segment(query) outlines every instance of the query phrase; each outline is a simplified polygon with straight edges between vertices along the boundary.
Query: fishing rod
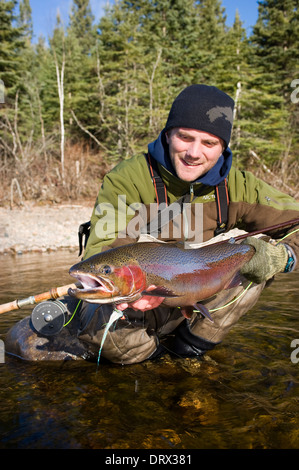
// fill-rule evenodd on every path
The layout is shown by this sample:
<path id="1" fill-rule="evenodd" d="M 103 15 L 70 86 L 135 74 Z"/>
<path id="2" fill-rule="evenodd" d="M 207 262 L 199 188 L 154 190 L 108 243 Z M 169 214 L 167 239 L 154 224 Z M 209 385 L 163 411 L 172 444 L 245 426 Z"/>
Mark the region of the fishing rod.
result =
<path id="1" fill-rule="evenodd" d="M 292 220 L 278 224 L 255 231 L 249 233 L 245 233 L 232 238 L 236 241 L 243 239 L 263 233 L 267 233 L 267 232 L 275 230 L 289 226 L 293 226 L 294 225 L 299 224 L 299 218 L 297 218 Z M 222 244 L 228 241 L 227 240 L 227 239 L 213 243 L 216 245 L 217 244 Z"/>
<path id="2" fill-rule="evenodd" d="M 11 302 L 4 304 L 0 305 L 0 314 L 19 309 L 25 306 L 29 305 L 33 305 L 37 303 L 43 302 L 43 301 L 52 299 L 54 300 L 67 294 L 69 288 L 77 288 L 77 285 L 73 283 L 65 286 L 51 288 L 49 291 L 19 300 L 17 299 Z"/>
<path id="3" fill-rule="evenodd" d="M 11 302 L 4 304 L 0 305 L 0 314 L 19 309 L 23 307 L 28 305 L 32 305 L 47 300 L 54 299 L 54 300 L 58 298 L 68 294 L 69 288 L 77 288 L 77 284 L 71 284 L 63 286 L 52 288 L 48 291 L 40 294 L 23 299 L 19 300 L 15 300 Z M 299 218 L 297 218 L 292 220 L 278 224 L 259 230 L 252 232 L 246 233 L 233 238 L 236 241 L 252 236 L 264 233 L 281 228 L 294 225 L 299 224 Z M 220 244 L 226 243 L 228 239 L 220 241 L 214 243 L 215 245 Z"/>

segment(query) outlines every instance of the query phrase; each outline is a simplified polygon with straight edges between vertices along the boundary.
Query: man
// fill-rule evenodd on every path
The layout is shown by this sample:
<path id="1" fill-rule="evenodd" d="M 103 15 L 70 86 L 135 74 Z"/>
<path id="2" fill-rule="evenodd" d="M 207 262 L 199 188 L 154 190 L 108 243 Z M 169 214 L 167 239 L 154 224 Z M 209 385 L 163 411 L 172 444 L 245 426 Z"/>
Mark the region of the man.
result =
<path id="1" fill-rule="evenodd" d="M 109 248 L 128 243 L 136 242 L 146 235 L 153 235 L 161 241 L 180 240 L 186 242 L 207 242 L 216 235 L 238 227 L 250 232 L 299 217 L 299 205 L 290 197 L 279 192 L 247 172 L 236 170 L 232 165 L 232 153 L 229 147 L 233 118 L 234 100 L 217 88 L 204 85 L 192 85 L 183 90 L 174 101 L 165 126 L 157 140 L 148 145 L 148 156 L 140 155 L 122 162 L 106 175 L 99 193 L 91 219 L 91 230 L 84 255 L 84 259 Z M 267 281 L 279 272 L 289 272 L 298 268 L 297 260 L 299 245 L 298 226 L 269 232 L 273 240 L 288 236 L 281 244 L 273 245 L 263 240 L 250 237 L 245 242 L 253 245 L 256 250 L 254 257 L 242 268 L 242 274 L 253 283 L 249 289 L 247 284 L 223 291 L 205 303 L 212 313 L 213 323 L 195 311 L 190 319 L 184 319 L 179 308 L 162 307 L 163 297 L 145 296 L 131 304 L 123 303 L 117 306 L 125 314 L 107 334 L 101 353 L 104 358 L 114 363 L 130 364 L 154 358 L 166 352 L 181 356 L 200 356 L 220 343 L 234 324 L 255 304 Z M 100 305 L 82 302 L 75 316 L 75 321 L 70 322 L 72 339 L 76 336 L 78 351 L 82 350 L 86 357 L 97 357 L 105 329 L 113 310 L 111 305 Z M 166 206 L 183 208 L 157 226 L 158 211 Z M 18 345 L 17 354 L 25 356 L 26 344 L 34 344 L 26 323 L 23 348 Z M 61 332 L 51 343 L 52 352 L 62 342 L 66 343 L 66 332 Z M 69 310 L 73 312 L 78 303 L 75 299 L 67 299 Z M 17 335 L 10 333 L 10 342 L 14 350 Z M 29 357 L 36 356 L 37 352 L 29 351 Z"/>
<path id="2" fill-rule="evenodd" d="M 217 225 L 217 209 L 215 189 L 226 181 L 229 200 L 227 224 L 220 229 L 227 231 L 238 226 L 249 232 L 299 217 L 299 205 L 290 197 L 283 194 L 257 179 L 250 173 L 238 171 L 232 167 L 232 153 L 228 147 L 232 128 L 234 102 L 228 95 L 216 88 L 204 85 L 192 85 L 181 92 L 172 105 L 166 125 L 157 140 L 147 146 L 151 162 L 157 162 L 157 170 L 166 188 L 168 204 L 172 204 L 180 197 L 187 194 L 191 203 L 191 219 L 195 219 L 195 235 L 201 232 L 203 242 L 219 233 L 219 220 Z M 287 238 L 287 245 L 282 243 L 276 246 L 251 237 L 245 241 L 255 247 L 256 253 L 252 259 L 242 270 L 244 276 L 255 283 L 233 306 L 224 307 L 227 302 L 242 291 L 243 287 L 223 292 L 206 304 L 215 311 L 212 323 L 195 312 L 191 320 L 185 320 L 178 309 L 159 307 L 164 298 L 146 296 L 130 304 L 124 303 L 117 306 L 124 311 L 124 319 L 119 320 L 114 330 L 109 332 L 101 354 L 112 362 L 131 363 L 155 357 L 162 352 L 168 351 L 184 356 L 201 355 L 221 342 L 229 330 L 243 314 L 251 308 L 257 300 L 267 281 L 280 272 L 288 272 L 296 268 L 296 258 L 299 246 L 298 231 Z M 146 158 L 142 155 L 121 163 L 106 176 L 96 202 L 91 221 L 91 231 L 84 255 L 85 259 L 105 249 L 137 241 L 141 231 L 135 231 L 136 210 L 141 204 L 147 208 L 158 199 L 153 182 L 158 181 L 151 176 Z M 112 311 L 112 306 L 99 307 L 94 304 L 85 304 L 81 312 L 80 339 L 98 347 L 103 336 L 103 326 L 107 323 Z M 184 227 L 180 236 L 173 237 L 174 226 L 170 231 L 168 226 L 167 236 L 163 235 L 163 229 L 157 237 L 164 241 L 175 239 L 191 241 Z M 196 220 L 196 205 L 203 204 L 203 220 Z M 295 229 L 271 232 L 272 238 L 279 238 Z M 145 223 L 150 222 L 152 214 L 148 209 Z"/>

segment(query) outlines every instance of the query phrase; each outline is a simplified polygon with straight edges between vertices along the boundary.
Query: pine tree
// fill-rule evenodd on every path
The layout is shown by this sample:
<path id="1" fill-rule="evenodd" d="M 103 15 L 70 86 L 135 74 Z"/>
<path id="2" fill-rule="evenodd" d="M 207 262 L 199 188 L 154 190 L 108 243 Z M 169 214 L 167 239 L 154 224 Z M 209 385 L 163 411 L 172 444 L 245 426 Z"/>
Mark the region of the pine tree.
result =
<path id="1" fill-rule="evenodd" d="M 27 124 L 22 115 L 22 101 L 26 99 L 26 85 L 24 79 L 26 71 L 26 64 L 25 60 L 26 50 L 23 27 L 18 25 L 17 16 L 16 1 L 10 1 L 0 0 L 0 78 L 4 85 L 4 96 L 0 105 L 0 153 L 5 156 L 14 161 L 21 171 L 27 167 L 27 160 L 22 133 L 22 125 Z M 30 122 L 30 129 L 32 132 L 32 127 Z M 27 121 L 28 119 L 28 109 L 27 111 Z M 31 131 L 30 139 L 32 135 Z"/>
<path id="2" fill-rule="evenodd" d="M 298 0 L 264 0 L 259 2 L 259 16 L 251 38 L 253 49 L 252 64 L 255 68 L 255 75 L 252 81 L 252 90 L 255 90 L 256 98 L 256 105 L 253 111 L 254 117 L 259 123 L 259 141 L 256 141 L 256 147 L 265 161 L 269 164 L 284 160 L 293 154 L 292 146 L 298 138 L 295 126 L 297 110 L 292 110 L 293 106 L 290 98 L 292 81 L 299 73 L 298 64 L 299 54 L 298 50 L 299 34 L 299 19 Z"/>
<path id="3" fill-rule="evenodd" d="M 99 94 L 101 102 L 100 109 L 100 119 L 101 137 L 105 139 L 113 153 L 123 158 L 130 156 L 136 150 L 135 143 L 138 136 L 143 133 L 146 120 L 144 113 L 143 93 L 144 85 L 140 79 L 140 71 L 144 72 L 143 48 L 140 40 L 139 19 L 136 9 L 129 8 L 125 1 L 120 1 L 106 11 L 106 15 L 101 20 L 99 26 L 98 65 L 98 72 Z"/>
<path id="4" fill-rule="evenodd" d="M 74 0 L 70 17 L 70 24 L 67 30 L 66 43 L 67 56 L 66 71 L 66 110 L 69 116 L 69 131 L 73 136 L 77 135 L 82 138 L 82 132 L 74 121 L 73 114 L 83 127 L 93 131 L 95 123 L 98 114 L 97 111 L 98 101 L 96 92 L 97 80 L 95 61 L 97 37 L 96 36 L 96 28 L 93 24 L 94 20 L 89 2 L 89 0 Z"/>
<path id="5" fill-rule="evenodd" d="M 155 118 L 155 125 L 151 130 L 156 134 L 164 126 L 171 103 L 175 97 L 184 87 L 194 83 L 196 75 L 201 66 L 200 49 L 198 38 L 199 26 L 199 20 L 197 11 L 193 0 L 164 0 L 160 2 L 150 2 L 151 7 L 148 11 L 146 19 L 142 23 L 142 35 L 145 53 L 144 58 L 150 69 L 155 62 L 158 50 L 161 50 L 161 61 L 155 81 L 156 107 Z"/>
<path id="6" fill-rule="evenodd" d="M 222 54 L 226 31 L 225 22 L 226 22 L 225 9 L 223 8 L 220 0 L 201 0 L 197 6 L 197 13 L 199 18 L 197 42 L 199 67 L 194 78 L 197 83 L 206 83 L 214 86 L 219 80 L 217 80 L 217 70 L 218 63 Z"/>
<path id="7" fill-rule="evenodd" d="M 249 63 L 249 42 L 238 12 L 236 11 L 234 23 L 228 30 L 223 40 L 219 46 L 220 50 L 214 77 L 217 86 L 234 98 L 235 102 L 234 115 L 234 123 L 230 145 L 234 153 L 234 165 L 242 168 L 247 157 L 246 150 L 246 145 L 244 148 L 244 143 L 246 132 L 246 119 L 244 119 L 250 92 L 248 82 L 248 78 L 251 74 Z"/>
<path id="8" fill-rule="evenodd" d="M 289 99 L 290 82 L 298 76 L 299 67 L 298 63 L 299 59 L 299 52 L 298 48 L 299 38 L 299 9 L 298 0 L 263 0 L 259 2 L 259 14 L 257 22 L 253 29 L 253 34 L 251 38 L 253 44 L 256 48 L 256 54 L 263 62 L 264 69 L 267 70 L 269 80 L 276 81 L 277 89 L 283 91 L 286 99 Z"/>
<path id="9" fill-rule="evenodd" d="M 23 29 L 23 35 L 29 43 L 31 43 L 33 36 L 33 31 L 32 10 L 30 4 L 30 0 L 21 0 L 19 4 L 19 14 L 17 22 L 19 26 Z"/>
<path id="10" fill-rule="evenodd" d="M 27 148 L 27 154 L 29 154 L 34 140 L 37 136 L 36 129 L 36 125 L 38 122 L 38 105 L 36 101 L 36 91 L 35 87 L 37 86 L 35 74 L 35 66 L 36 62 L 35 51 L 32 45 L 33 32 L 32 11 L 30 5 L 29 0 L 21 0 L 19 4 L 19 13 L 16 18 L 16 23 L 22 32 L 22 37 L 24 41 L 24 46 L 22 52 L 22 86 L 19 90 L 19 126 L 22 139 Z"/>
<path id="11" fill-rule="evenodd" d="M 92 47 L 94 47 L 95 31 L 93 24 L 95 18 L 93 16 L 89 0 L 73 0 L 73 3 L 69 20 L 70 26 L 69 24 L 68 32 L 74 37 L 80 40 L 80 46 L 84 54 L 89 54 Z"/>
<path id="12" fill-rule="evenodd" d="M 118 147 L 123 149 L 125 140 L 126 155 L 133 154 L 137 142 L 140 149 L 145 147 L 145 134 L 148 138 L 155 138 L 165 123 L 170 104 L 176 95 L 183 87 L 192 83 L 199 67 L 198 36 L 198 19 L 193 0 L 163 0 L 159 2 L 144 0 L 136 0 L 129 2 L 121 0 L 110 8 L 100 22 L 99 31 L 101 58 L 101 70 L 106 96 L 106 102 L 110 104 L 104 108 L 111 112 L 104 120 L 102 127 L 113 128 L 112 135 L 117 136 Z"/>
<path id="13" fill-rule="evenodd" d="M 159 2 L 150 2 L 151 8 L 147 14 L 147 19 L 143 21 L 143 42 L 145 47 L 146 55 L 153 49 L 163 48 L 163 60 L 162 64 L 164 76 L 168 78 L 168 85 L 176 88 L 175 92 L 180 91 L 183 86 L 191 83 L 194 70 L 198 63 L 198 54 L 199 46 L 197 41 L 199 28 L 198 19 L 193 1 L 189 0 L 179 0 L 175 1 L 169 0 L 163 0 Z"/>
<path id="14" fill-rule="evenodd" d="M 14 25 L 16 18 L 16 10 L 17 0 L 0 0 L 0 70 L 0 78 L 4 83 L 6 94 L 6 104 L 11 103 L 11 100 L 14 99 L 16 90 L 21 85 L 22 79 L 22 50 L 24 49 L 23 30 L 22 28 Z"/>

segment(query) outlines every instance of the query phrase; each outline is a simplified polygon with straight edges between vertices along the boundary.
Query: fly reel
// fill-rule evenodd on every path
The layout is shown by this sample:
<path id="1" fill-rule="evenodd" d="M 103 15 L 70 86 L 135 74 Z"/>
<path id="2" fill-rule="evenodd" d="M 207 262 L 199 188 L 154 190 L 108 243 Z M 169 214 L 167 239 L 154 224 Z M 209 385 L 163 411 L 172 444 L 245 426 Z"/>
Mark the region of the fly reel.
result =
<path id="1" fill-rule="evenodd" d="M 67 308 L 59 299 L 54 301 L 46 301 L 42 302 L 36 306 L 33 310 L 31 314 L 31 318 L 32 324 L 35 330 L 42 335 L 47 336 L 52 336 L 60 332 L 64 326 L 66 319 Z"/>

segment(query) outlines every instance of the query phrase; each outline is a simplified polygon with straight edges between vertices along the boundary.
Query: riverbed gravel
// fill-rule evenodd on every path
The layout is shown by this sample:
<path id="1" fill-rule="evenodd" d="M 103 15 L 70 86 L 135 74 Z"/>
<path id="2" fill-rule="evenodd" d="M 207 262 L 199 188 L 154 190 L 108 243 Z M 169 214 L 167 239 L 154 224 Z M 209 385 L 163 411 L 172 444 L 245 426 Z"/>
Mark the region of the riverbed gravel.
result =
<path id="1" fill-rule="evenodd" d="M 40 205 L 27 202 L 24 206 L 11 209 L 0 207 L 0 255 L 10 254 L 11 255 L 33 252 L 43 252 L 56 251 L 60 249 L 67 249 L 72 251 L 78 249 L 78 229 L 80 224 L 90 220 L 93 204 L 71 204 L 49 205 Z"/>

